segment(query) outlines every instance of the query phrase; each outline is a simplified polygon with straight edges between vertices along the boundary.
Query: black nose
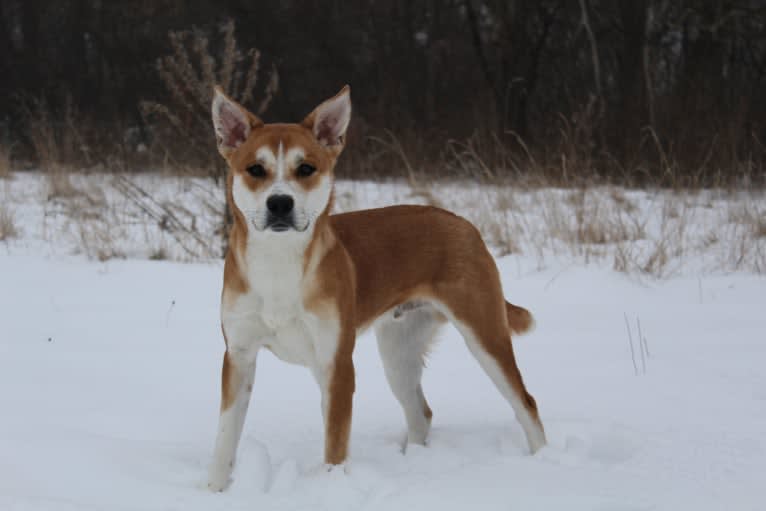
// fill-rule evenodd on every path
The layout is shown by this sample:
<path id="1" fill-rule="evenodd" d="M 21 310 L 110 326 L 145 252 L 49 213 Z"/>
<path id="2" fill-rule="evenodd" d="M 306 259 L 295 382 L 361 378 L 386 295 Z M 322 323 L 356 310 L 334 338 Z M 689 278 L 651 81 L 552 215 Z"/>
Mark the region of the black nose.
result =
<path id="1" fill-rule="evenodd" d="M 293 210 L 294 202 L 292 197 L 288 195 L 271 195 L 267 200 L 266 204 L 269 212 L 276 216 L 282 217 L 287 215 Z"/>

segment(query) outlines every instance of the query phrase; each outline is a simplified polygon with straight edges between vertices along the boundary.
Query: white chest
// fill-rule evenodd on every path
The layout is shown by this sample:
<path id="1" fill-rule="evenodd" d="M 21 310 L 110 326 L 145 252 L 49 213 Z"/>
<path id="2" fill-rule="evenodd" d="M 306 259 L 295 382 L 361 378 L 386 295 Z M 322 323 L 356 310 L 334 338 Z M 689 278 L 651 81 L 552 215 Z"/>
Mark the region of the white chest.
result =
<path id="1" fill-rule="evenodd" d="M 311 314 L 306 311 L 303 305 L 302 259 L 285 254 L 284 256 L 264 261 L 255 259 L 248 266 L 247 276 L 250 288 L 248 292 L 224 303 L 222 318 L 226 332 L 229 349 L 251 350 L 263 347 L 270 349 L 277 357 L 287 362 L 308 366 L 315 365 L 316 356 Z"/>

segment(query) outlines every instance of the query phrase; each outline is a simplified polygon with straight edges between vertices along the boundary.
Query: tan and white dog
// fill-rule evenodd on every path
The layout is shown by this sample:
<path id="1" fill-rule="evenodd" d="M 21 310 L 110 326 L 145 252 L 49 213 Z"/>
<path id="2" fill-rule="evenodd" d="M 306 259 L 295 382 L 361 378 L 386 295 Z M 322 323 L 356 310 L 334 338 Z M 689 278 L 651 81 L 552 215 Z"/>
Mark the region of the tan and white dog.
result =
<path id="1" fill-rule="evenodd" d="M 432 416 L 420 383 L 424 358 L 439 326 L 449 319 L 458 329 L 477 360 L 512 407 L 525 432 L 531 453 L 545 445 L 545 436 L 534 399 L 526 390 L 512 351 L 511 331 L 522 333 L 532 324 L 530 313 L 505 301 L 496 265 L 475 227 L 463 218 L 434 207 L 400 206 L 331 215 L 335 163 L 344 146 L 351 110 L 349 86 L 320 105 L 299 124 L 266 124 L 216 88 L 211 111 L 219 150 L 228 163 L 227 196 L 234 218 L 225 264 L 221 316 L 226 349 L 223 359 L 221 413 L 214 455 L 209 474 L 209 488 L 218 492 L 228 486 L 253 384 L 257 353 L 264 347 L 286 362 L 304 365 L 311 370 L 321 389 L 325 434 L 324 462 L 339 465 L 347 458 L 355 378 L 352 356 L 357 333 L 371 326 L 375 329 L 386 377 L 405 414 L 409 442 L 425 444 Z"/>

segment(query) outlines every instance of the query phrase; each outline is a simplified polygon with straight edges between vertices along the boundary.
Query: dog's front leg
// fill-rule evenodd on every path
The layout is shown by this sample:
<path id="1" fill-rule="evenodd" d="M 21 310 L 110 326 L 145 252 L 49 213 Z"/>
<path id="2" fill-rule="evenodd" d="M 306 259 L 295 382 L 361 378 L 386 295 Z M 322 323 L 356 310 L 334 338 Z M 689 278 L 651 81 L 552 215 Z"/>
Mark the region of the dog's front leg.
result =
<path id="1" fill-rule="evenodd" d="M 353 362 L 350 355 L 337 358 L 330 372 L 326 393 L 322 400 L 327 402 L 327 407 L 325 423 L 325 463 L 335 465 L 343 463 L 347 458 L 352 416 L 352 405 L 355 382 L 355 376 Z"/>
<path id="2" fill-rule="evenodd" d="M 335 465 L 343 463 L 347 458 L 352 416 L 352 404 L 355 385 L 355 375 L 352 356 L 355 339 L 354 330 L 333 329 L 317 338 L 318 365 L 314 370 L 322 395 L 322 407 L 325 429 L 325 451 L 324 460 L 326 464 Z"/>
<path id="3" fill-rule="evenodd" d="M 241 435 L 252 391 L 255 371 L 257 347 L 244 350 L 237 350 L 227 349 L 224 355 L 222 371 L 222 385 L 220 415 L 213 459 L 209 471 L 208 486 L 211 491 L 222 491 L 229 485 L 231 474 L 235 464 L 236 452 Z"/>

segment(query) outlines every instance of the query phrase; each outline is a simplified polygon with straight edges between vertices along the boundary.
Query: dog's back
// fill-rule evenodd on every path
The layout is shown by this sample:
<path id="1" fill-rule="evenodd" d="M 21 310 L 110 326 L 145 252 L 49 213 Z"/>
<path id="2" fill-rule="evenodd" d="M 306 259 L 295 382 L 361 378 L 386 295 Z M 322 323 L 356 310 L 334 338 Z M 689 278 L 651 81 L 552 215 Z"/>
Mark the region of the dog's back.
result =
<path id="1" fill-rule="evenodd" d="M 330 217 L 333 228 L 348 252 L 354 264 L 357 282 L 357 326 L 364 326 L 384 312 L 408 300 L 426 297 L 433 293 L 434 288 L 453 282 L 464 287 L 467 299 L 476 294 L 486 294 L 487 287 L 493 287 L 498 280 L 495 264 L 478 231 L 469 221 L 448 211 L 429 206 L 402 205 L 337 214 Z M 509 326 L 515 333 L 523 333 L 532 326 L 532 317 L 526 309 L 507 303 L 506 308 Z M 386 300 L 369 300 L 377 295 Z"/>

